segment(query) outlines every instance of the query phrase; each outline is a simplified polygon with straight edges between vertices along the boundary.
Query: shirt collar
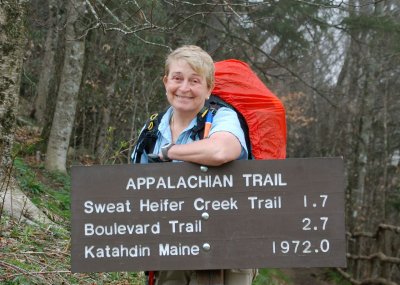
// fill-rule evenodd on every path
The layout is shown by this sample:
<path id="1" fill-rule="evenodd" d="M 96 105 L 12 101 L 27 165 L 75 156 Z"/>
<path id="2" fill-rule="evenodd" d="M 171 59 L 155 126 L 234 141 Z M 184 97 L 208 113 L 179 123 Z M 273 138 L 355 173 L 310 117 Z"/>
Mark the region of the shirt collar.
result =
<path id="1" fill-rule="evenodd" d="M 166 140 L 171 142 L 172 141 L 172 137 L 170 128 L 169 124 L 171 117 L 173 113 L 173 108 L 171 107 L 169 107 L 163 116 L 160 122 L 159 126 L 159 130 L 161 134 Z M 195 126 L 197 125 L 197 115 L 190 123 L 186 129 L 182 132 L 184 133 L 190 130 Z"/>

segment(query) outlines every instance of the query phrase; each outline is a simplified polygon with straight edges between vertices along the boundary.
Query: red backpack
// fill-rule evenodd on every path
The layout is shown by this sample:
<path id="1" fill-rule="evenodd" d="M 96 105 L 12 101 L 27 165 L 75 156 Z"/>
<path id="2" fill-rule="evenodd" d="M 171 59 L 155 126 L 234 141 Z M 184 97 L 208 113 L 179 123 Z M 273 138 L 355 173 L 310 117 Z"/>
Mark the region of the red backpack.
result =
<path id="1" fill-rule="evenodd" d="M 215 62 L 215 86 L 212 93 L 235 108 L 238 113 L 242 114 L 247 124 L 249 136 L 251 144 L 251 152 L 254 159 L 281 159 L 286 158 L 286 125 L 285 110 L 282 103 L 264 84 L 245 62 L 233 59 Z"/>

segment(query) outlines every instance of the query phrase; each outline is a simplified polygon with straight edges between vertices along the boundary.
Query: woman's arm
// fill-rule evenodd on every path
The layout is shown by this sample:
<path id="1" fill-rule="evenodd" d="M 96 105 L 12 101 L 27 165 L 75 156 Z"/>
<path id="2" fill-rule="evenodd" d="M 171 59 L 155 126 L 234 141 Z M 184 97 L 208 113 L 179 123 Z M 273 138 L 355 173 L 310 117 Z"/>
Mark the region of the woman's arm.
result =
<path id="1" fill-rule="evenodd" d="M 239 158 L 242 151 L 242 146 L 237 137 L 229 132 L 219 131 L 212 134 L 209 138 L 187 144 L 175 145 L 170 148 L 168 152 L 168 157 L 173 160 L 178 160 L 192 162 L 204 165 L 217 166 Z"/>
<path id="2" fill-rule="evenodd" d="M 178 160 L 192 162 L 205 165 L 217 166 L 239 158 L 247 158 L 247 153 L 245 137 L 236 112 L 228 108 L 221 107 L 214 116 L 213 124 L 211 129 L 209 138 L 185 144 L 174 145 L 168 152 L 168 157 L 173 160 Z"/>

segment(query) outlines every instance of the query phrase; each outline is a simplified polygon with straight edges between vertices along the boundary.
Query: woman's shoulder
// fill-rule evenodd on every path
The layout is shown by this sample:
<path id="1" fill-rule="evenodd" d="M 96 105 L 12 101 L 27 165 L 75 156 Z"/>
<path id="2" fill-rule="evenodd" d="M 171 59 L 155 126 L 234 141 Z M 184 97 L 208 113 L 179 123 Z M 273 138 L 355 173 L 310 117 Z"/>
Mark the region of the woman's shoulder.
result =
<path id="1" fill-rule="evenodd" d="M 238 120 L 238 117 L 236 111 L 230 108 L 226 107 L 220 107 L 216 112 L 214 116 L 214 120 L 220 120 L 218 119 L 229 120 Z"/>

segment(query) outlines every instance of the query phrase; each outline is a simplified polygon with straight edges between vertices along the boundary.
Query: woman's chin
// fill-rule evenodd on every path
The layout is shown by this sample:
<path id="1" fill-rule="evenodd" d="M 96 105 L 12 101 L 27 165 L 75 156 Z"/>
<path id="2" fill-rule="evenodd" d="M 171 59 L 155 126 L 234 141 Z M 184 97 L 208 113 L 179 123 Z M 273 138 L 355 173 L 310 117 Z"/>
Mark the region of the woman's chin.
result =
<path id="1" fill-rule="evenodd" d="M 190 114 L 197 115 L 198 111 L 199 108 L 196 108 L 193 106 L 192 105 L 190 106 L 186 104 L 174 104 L 173 107 L 175 112 L 179 112 L 183 114 L 185 113 Z"/>

